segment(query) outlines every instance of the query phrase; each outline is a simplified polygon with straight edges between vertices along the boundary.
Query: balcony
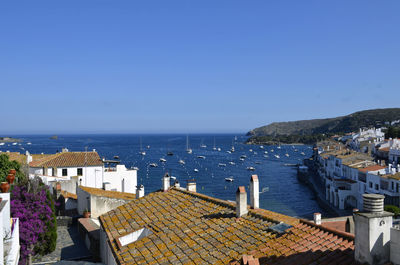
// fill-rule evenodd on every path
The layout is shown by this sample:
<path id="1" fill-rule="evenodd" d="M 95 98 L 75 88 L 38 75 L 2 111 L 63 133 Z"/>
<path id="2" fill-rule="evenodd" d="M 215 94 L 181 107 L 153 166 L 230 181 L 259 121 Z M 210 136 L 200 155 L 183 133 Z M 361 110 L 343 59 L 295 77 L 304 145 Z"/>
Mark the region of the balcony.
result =
<path id="1" fill-rule="evenodd" d="M 17 218 L 11 218 L 11 230 L 7 233 L 8 232 L 5 233 L 3 241 L 4 245 L 4 264 L 11 265 L 17 265 L 19 261 L 20 244 L 19 241 L 19 219 Z"/>

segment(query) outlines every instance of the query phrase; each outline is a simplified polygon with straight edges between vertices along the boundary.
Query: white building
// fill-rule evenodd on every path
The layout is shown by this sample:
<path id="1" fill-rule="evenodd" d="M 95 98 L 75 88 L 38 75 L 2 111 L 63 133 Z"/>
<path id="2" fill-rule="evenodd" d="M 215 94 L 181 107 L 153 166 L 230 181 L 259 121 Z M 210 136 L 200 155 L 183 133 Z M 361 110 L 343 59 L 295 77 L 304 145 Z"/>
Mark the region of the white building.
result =
<path id="1" fill-rule="evenodd" d="M 0 264 L 14 265 L 18 265 L 20 255 L 19 230 L 19 222 L 18 218 L 10 218 L 10 193 L 0 193 L 0 229 L 1 227 L 0 234 L 2 239 L 0 241 Z"/>
<path id="2" fill-rule="evenodd" d="M 352 136 L 352 139 L 349 145 L 353 149 L 360 152 L 365 152 L 372 151 L 375 145 L 376 145 L 384 141 L 384 136 L 386 135 L 382 132 L 381 128 L 369 128 L 367 129 L 360 129 L 360 131 Z"/>
<path id="3" fill-rule="evenodd" d="M 50 185 L 60 182 L 63 190 L 76 194 L 76 186 L 83 186 L 102 189 L 105 182 L 111 190 L 131 193 L 135 193 L 137 182 L 137 170 L 128 169 L 123 165 L 118 165 L 115 167 L 105 167 L 103 161 L 95 150 L 91 152 L 73 152 L 63 149 L 63 152 L 55 154 L 47 155 L 42 158 L 29 162 L 29 170 L 30 177 L 39 176 L 45 184 Z"/>
<path id="4" fill-rule="evenodd" d="M 318 171 L 320 177 L 325 185 L 325 198 L 334 206 L 340 209 L 350 209 L 355 208 L 362 209 L 363 205 L 362 194 L 366 193 L 373 194 L 380 194 L 385 195 L 385 204 L 390 204 L 400 206 L 400 194 L 399 190 L 400 184 L 400 166 L 396 164 L 390 164 L 387 166 L 374 162 L 372 157 L 366 154 L 340 148 L 316 154 L 319 166 Z M 395 145 L 391 141 L 391 146 Z"/>

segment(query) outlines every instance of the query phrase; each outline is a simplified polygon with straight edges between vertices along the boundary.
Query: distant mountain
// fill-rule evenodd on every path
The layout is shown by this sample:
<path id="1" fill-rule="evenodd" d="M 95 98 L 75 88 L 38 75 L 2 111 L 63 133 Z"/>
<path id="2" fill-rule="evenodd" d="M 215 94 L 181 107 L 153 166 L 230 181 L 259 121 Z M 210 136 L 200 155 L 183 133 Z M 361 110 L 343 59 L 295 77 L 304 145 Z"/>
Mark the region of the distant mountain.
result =
<path id="1" fill-rule="evenodd" d="M 385 122 L 390 122 L 400 120 L 400 108 L 388 108 L 384 109 L 375 109 L 356 112 L 349 115 L 333 118 L 294 121 L 286 122 L 275 122 L 249 131 L 247 135 L 252 136 L 269 136 L 268 139 L 276 138 L 277 141 L 284 136 L 305 136 L 341 133 L 345 133 L 359 130 L 359 128 L 372 126 L 379 127 L 385 125 Z M 250 137 L 250 142 L 252 142 Z"/>

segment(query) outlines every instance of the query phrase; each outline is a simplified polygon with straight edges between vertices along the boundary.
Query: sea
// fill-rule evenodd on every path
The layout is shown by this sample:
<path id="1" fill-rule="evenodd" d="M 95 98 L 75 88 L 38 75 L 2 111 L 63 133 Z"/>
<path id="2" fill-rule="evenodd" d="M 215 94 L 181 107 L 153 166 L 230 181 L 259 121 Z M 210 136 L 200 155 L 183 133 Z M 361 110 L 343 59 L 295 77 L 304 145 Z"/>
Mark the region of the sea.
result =
<path id="1" fill-rule="evenodd" d="M 260 182 L 260 208 L 266 209 L 292 216 L 311 219 L 314 212 L 319 212 L 326 216 L 330 214 L 319 206 L 311 190 L 297 179 L 295 165 L 301 163 L 304 158 L 312 156 L 312 148 L 308 145 L 298 145 L 262 146 L 245 144 L 247 136 L 236 134 L 150 134 L 143 135 L 133 134 L 87 135 L 58 135 L 58 139 L 50 139 L 50 135 L 17 135 L 13 136 L 23 141 L 16 144 L 10 143 L 0 146 L 0 151 L 40 153 L 49 154 L 59 152 L 65 147 L 70 151 L 91 151 L 95 149 L 101 157 L 111 161 L 117 158 L 128 168 L 138 167 L 138 184 L 144 184 L 146 194 L 158 190 L 162 187 L 162 176 L 167 172 L 178 180 L 181 186 L 185 186 L 188 180 L 195 179 L 197 184 L 197 192 L 225 200 L 235 201 L 235 192 L 239 186 L 245 186 L 248 192 L 251 174 L 257 174 Z M 192 150 L 191 154 L 187 153 L 187 143 Z M 183 160 L 186 164 L 180 164 L 178 160 Z M 233 178 L 233 181 L 227 181 L 226 178 Z M 161 157 L 167 162 L 160 162 Z M 150 166 L 155 163 L 157 167 Z M 249 168 L 254 167 L 254 172 Z M 232 146 L 235 151 L 231 152 Z M 140 154 L 145 151 L 145 155 Z"/>

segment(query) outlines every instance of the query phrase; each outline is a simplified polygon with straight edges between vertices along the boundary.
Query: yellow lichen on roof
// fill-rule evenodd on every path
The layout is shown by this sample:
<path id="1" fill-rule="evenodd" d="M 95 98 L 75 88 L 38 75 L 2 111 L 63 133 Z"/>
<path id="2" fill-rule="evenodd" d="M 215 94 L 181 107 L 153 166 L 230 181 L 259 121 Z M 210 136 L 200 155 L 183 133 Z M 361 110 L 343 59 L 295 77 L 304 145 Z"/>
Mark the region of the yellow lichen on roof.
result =
<path id="1" fill-rule="evenodd" d="M 337 257 L 334 250 L 338 248 L 349 250 L 337 255 L 343 255 L 351 261 L 354 254 L 352 250 L 353 242 L 350 236 L 345 238 L 339 234 L 335 235 L 330 231 L 304 223 L 295 218 L 265 210 L 249 210 L 249 213 L 236 219 L 235 204 L 200 194 L 172 188 L 166 192 L 154 192 L 119 207 L 99 217 L 101 224 L 105 231 L 118 264 L 228 264 L 233 261 L 238 261 L 243 254 L 249 253 L 260 258 L 284 257 L 288 254 L 309 253 L 314 254 L 313 249 L 323 249 L 325 254 L 314 258 L 327 258 L 333 262 Z M 142 228 L 152 230 L 152 234 L 124 246 L 118 243 L 119 238 Z M 270 228 L 281 222 L 291 225 L 281 236 Z M 349 261 L 342 264 L 354 264 Z"/>
<path id="2" fill-rule="evenodd" d="M 66 191 L 65 190 L 61 190 L 61 196 L 62 194 L 64 198 L 69 198 L 77 200 L 77 195 Z"/>
<path id="3" fill-rule="evenodd" d="M 113 191 L 105 190 L 97 188 L 88 187 L 82 186 L 80 186 L 78 187 L 92 195 L 104 197 L 119 199 L 128 200 L 132 200 L 136 198 L 136 195 L 132 193 L 121 192 L 117 191 Z"/>
<path id="4" fill-rule="evenodd" d="M 400 180 L 400 172 L 398 172 L 394 174 L 390 174 L 380 175 L 381 177 L 390 179 L 399 180 Z"/>

